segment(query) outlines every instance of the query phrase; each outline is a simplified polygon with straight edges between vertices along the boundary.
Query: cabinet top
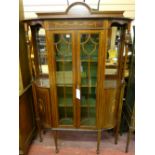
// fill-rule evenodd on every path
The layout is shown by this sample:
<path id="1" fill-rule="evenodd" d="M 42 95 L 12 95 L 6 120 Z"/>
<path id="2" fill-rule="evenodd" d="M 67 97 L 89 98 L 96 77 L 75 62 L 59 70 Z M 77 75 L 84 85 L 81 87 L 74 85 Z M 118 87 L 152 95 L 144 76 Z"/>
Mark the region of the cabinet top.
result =
<path id="1" fill-rule="evenodd" d="M 46 20 L 66 19 L 64 20 L 72 19 L 111 19 L 124 20 L 128 20 L 130 21 L 134 19 L 124 17 L 123 15 L 124 11 L 100 11 L 92 10 L 86 3 L 80 2 L 75 2 L 68 6 L 68 7 L 65 12 L 51 12 L 53 13 L 47 12 L 43 12 L 37 13 L 38 17 L 36 18 L 31 19 L 27 19 L 23 20 L 26 22 L 27 21 L 42 20 L 40 21 Z"/>

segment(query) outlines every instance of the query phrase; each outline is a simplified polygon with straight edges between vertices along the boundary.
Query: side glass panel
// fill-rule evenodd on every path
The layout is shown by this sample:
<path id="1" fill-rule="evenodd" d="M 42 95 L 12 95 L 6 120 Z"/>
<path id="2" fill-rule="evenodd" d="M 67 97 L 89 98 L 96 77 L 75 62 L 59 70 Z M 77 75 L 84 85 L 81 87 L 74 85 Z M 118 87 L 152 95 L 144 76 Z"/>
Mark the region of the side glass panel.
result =
<path id="1" fill-rule="evenodd" d="M 80 125 L 83 126 L 95 126 L 96 124 L 96 95 L 97 77 L 98 56 L 99 44 L 99 33 L 92 33 L 90 34 L 80 34 L 80 51 L 81 69 L 81 112 L 81 118 Z"/>
<path id="2" fill-rule="evenodd" d="M 54 34 L 54 45 L 56 64 L 56 81 L 57 91 L 58 105 L 59 121 L 59 125 L 73 125 L 73 81 L 72 62 L 72 35 L 69 33 L 65 34 Z"/>
<path id="3" fill-rule="evenodd" d="M 36 73 L 35 75 L 35 71 L 36 69 L 34 63 L 35 65 L 34 61 L 35 63 L 34 56 L 34 50 L 32 50 L 32 46 L 31 45 L 30 52 L 30 61 L 32 69 L 32 76 L 35 77 Z M 28 28 L 28 40 L 32 43 L 30 44 L 34 44 L 32 42 L 32 32 L 30 26 Z"/>
<path id="4" fill-rule="evenodd" d="M 118 68 L 119 62 L 118 62 L 120 51 L 120 42 L 122 35 L 122 28 L 117 26 L 112 26 L 108 33 L 108 46 L 106 54 L 106 58 L 105 75 L 105 88 L 111 88 L 116 87 L 116 82 L 118 74 Z"/>
<path id="5" fill-rule="evenodd" d="M 36 37 L 37 47 L 38 55 L 39 71 L 40 75 L 44 75 L 49 73 L 48 69 L 47 56 L 46 44 L 45 37 L 45 30 L 43 28 L 39 28 L 39 30 L 37 32 Z"/>

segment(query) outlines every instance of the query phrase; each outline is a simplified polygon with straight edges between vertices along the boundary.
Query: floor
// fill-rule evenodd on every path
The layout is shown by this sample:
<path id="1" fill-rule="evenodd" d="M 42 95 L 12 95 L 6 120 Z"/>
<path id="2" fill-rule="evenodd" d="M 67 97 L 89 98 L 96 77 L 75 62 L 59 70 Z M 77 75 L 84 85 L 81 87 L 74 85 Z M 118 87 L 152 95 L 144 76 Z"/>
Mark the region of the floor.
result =
<path id="1" fill-rule="evenodd" d="M 59 151 L 58 155 L 95 155 L 96 153 L 96 147 L 97 143 L 96 142 L 97 136 L 96 132 L 85 132 L 77 131 L 79 132 L 71 131 L 60 131 L 58 137 L 59 135 L 58 144 Z M 134 155 L 135 149 L 135 147 L 134 136 L 131 137 L 131 141 L 129 147 L 129 152 L 125 154 L 125 148 L 127 135 L 126 133 L 119 137 L 119 140 L 117 145 L 114 144 L 114 137 L 112 132 L 103 131 L 102 133 L 102 137 L 100 147 L 100 155 Z M 37 136 L 30 147 L 28 155 L 55 155 L 55 148 L 54 143 L 53 136 L 52 132 L 46 132 L 43 136 L 43 142 L 39 142 L 39 137 Z"/>

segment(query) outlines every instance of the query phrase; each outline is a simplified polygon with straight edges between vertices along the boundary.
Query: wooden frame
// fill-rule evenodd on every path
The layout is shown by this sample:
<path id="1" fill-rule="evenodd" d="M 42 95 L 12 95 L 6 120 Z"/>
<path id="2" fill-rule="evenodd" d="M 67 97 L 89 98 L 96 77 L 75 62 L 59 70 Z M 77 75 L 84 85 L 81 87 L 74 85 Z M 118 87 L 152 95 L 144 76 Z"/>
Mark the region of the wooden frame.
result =
<path id="1" fill-rule="evenodd" d="M 50 78 L 51 87 L 53 88 L 54 87 L 55 94 L 53 97 L 52 90 L 51 92 L 51 96 L 52 100 L 54 98 L 56 99 L 53 101 L 54 108 L 53 106 L 52 109 L 56 110 L 57 115 L 55 116 L 53 117 L 55 117 L 57 121 L 57 125 L 55 127 L 60 125 L 58 125 L 59 123 L 58 124 L 59 117 L 58 119 L 59 114 L 58 113 L 58 109 L 55 107 L 58 107 L 57 93 L 55 92 L 57 92 L 56 83 L 56 63 L 55 52 L 53 44 L 49 44 L 51 45 L 48 47 L 49 54 L 48 52 L 49 66 L 49 72 L 50 74 L 48 75 L 52 75 L 53 72 L 53 76 L 51 77 Z M 72 31 L 53 31 L 51 32 L 46 32 L 48 33 L 48 37 L 47 38 L 48 42 L 54 43 L 53 42 L 53 38 L 54 34 L 64 34 L 68 33 L 72 35 L 72 51 L 74 51 L 75 48 L 74 43 L 75 42 L 74 39 L 74 32 Z M 72 65 L 73 85 L 73 89 L 72 93 L 73 95 L 73 99 L 75 99 L 75 90 L 76 76 L 75 72 L 76 74 L 75 57 L 75 52 L 73 52 L 72 60 L 73 64 Z M 76 116 L 75 118 L 76 114 L 75 109 L 76 109 L 75 107 L 76 103 L 75 105 L 75 100 L 73 100 L 74 116 L 74 123 L 73 125 L 75 128 L 76 124 Z"/>
<path id="2" fill-rule="evenodd" d="M 123 54 L 125 43 L 125 30 L 129 31 L 131 19 L 122 17 L 123 12 L 100 12 L 92 11 L 89 6 L 81 2 L 76 2 L 78 3 L 71 4 L 65 12 L 57 13 L 38 13 L 39 18 L 35 19 L 30 19 L 23 21 L 28 25 L 35 27 L 34 25 L 41 25 L 45 29 L 45 33 L 47 52 L 49 75 L 49 82 L 44 85 L 44 79 L 39 79 L 40 83 L 34 78 L 35 88 L 45 88 L 49 90 L 50 98 L 50 102 L 51 120 L 51 128 L 47 129 L 54 129 L 55 133 L 54 135 L 55 139 L 56 148 L 56 152 L 58 152 L 57 141 L 57 130 L 61 129 L 86 130 L 97 130 L 98 134 L 97 153 L 99 153 L 99 147 L 101 136 L 101 130 L 115 128 L 116 130 L 115 143 L 117 143 L 120 120 L 120 116 L 122 108 L 122 95 L 124 90 L 123 87 L 124 72 L 126 60 L 128 50 L 126 47 L 126 53 L 124 58 Z M 93 34 L 98 32 L 99 36 L 99 43 L 97 63 L 98 64 L 97 71 L 96 106 L 96 126 L 80 126 L 80 100 L 76 98 L 76 89 L 80 89 L 81 82 L 80 63 L 81 65 L 80 50 L 80 34 Z M 68 34 L 68 33 L 72 35 L 72 76 L 73 80 L 72 85 L 73 112 L 74 118 L 73 125 L 59 125 L 59 119 L 58 100 L 57 85 L 56 72 L 57 70 L 56 65 L 56 61 L 54 45 L 54 34 Z M 118 58 L 118 74 L 114 76 L 109 76 L 108 79 L 113 80 L 115 79 L 114 83 L 110 85 L 106 83 L 107 77 L 105 76 L 106 62 L 106 55 L 108 48 L 108 42 L 110 38 L 110 30 L 112 25 L 115 25 L 123 27 L 122 34 L 120 42 L 120 48 Z M 34 98 L 37 103 L 36 90 L 33 88 Z M 35 48 L 34 38 L 32 44 Z M 36 114 L 38 113 L 36 106 Z M 38 120 L 38 127 L 40 126 Z M 37 61 L 36 64 L 37 67 Z"/>
<path id="3" fill-rule="evenodd" d="M 97 90 L 96 94 L 97 92 L 96 101 L 96 113 L 97 115 L 97 112 L 99 108 L 99 93 L 98 89 L 99 91 L 100 76 L 99 67 L 101 62 L 100 60 L 102 57 L 102 50 L 101 45 L 102 39 L 101 35 L 102 37 L 101 33 L 103 33 L 102 31 L 98 30 L 79 30 L 81 31 L 77 31 L 77 37 L 78 41 L 76 42 L 78 42 L 77 49 L 77 59 L 78 57 L 77 62 L 78 60 L 77 65 L 77 70 L 78 76 L 77 74 L 78 79 L 77 84 L 77 88 L 80 89 L 81 82 L 80 67 L 81 62 L 80 61 L 80 51 L 81 53 L 80 48 L 80 34 L 91 34 L 98 33 L 99 35 L 99 41 L 98 58 L 97 77 L 98 77 L 97 80 Z M 80 118 L 82 117 L 78 116 L 79 120 L 78 118 L 78 127 L 85 128 L 90 128 L 95 129 L 97 125 L 98 122 L 97 121 L 98 120 L 96 115 L 96 125 L 94 128 L 94 126 L 90 127 L 92 126 L 80 126 Z M 80 102 L 78 99 L 77 103 L 78 105 L 78 114 L 82 113 L 80 111 L 81 108 L 80 107 Z"/>

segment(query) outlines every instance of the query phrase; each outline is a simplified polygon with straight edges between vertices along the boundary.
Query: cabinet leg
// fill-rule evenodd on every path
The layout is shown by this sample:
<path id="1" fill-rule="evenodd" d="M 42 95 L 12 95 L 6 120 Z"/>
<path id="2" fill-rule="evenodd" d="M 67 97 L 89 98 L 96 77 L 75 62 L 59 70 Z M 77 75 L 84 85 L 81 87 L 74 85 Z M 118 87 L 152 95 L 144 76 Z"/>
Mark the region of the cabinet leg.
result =
<path id="1" fill-rule="evenodd" d="M 41 131 L 40 129 L 39 134 L 40 142 L 42 142 L 43 141 Z"/>
<path id="2" fill-rule="evenodd" d="M 55 152 L 58 153 L 59 152 L 58 147 L 58 141 L 57 143 L 58 137 L 58 131 L 52 131 L 54 132 L 54 136 L 55 148 Z"/>
<path id="3" fill-rule="evenodd" d="M 115 128 L 115 144 L 119 143 L 118 142 L 119 134 L 120 129 L 120 125 L 121 119 L 119 115 L 119 118 Z"/>
<path id="4" fill-rule="evenodd" d="M 119 129 L 118 124 L 115 129 L 115 144 L 119 143 L 118 142 Z"/>
<path id="5" fill-rule="evenodd" d="M 37 120 L 37 124 L 39 135 L 40 142 L 42 142 L 43 141 L 41 131 L 41 127 L 40 122 L 41 121 Z"/>
<path id="6" fill-rule="evenodd" d="M 97 149 L 96 153 L 99 154 L 99 150 L 101 138 L 101 130 L 98 130 L 97 137 Z"/>
<path id="7" fill-rule="evenodd" d="M 130 141 L 131 135 L 131 130 L 129 126 L 128 136 L 127 134 L 127 140 L 125 152 L 127 153 L 128 151 Z"/>
<path id="8" fill-rule="evenodd" d="M 117 122 L 115 130 L 115 144 L 117 144 L 118 140 L 119 131 L 120 127 L 121 119 L 122 108 L 123 102 L 123 98 L 124 94 L 125 84 L 122 85 L 124 86 L 122 86 L 119 98 L 119 107 L 118 111 Z"/>

